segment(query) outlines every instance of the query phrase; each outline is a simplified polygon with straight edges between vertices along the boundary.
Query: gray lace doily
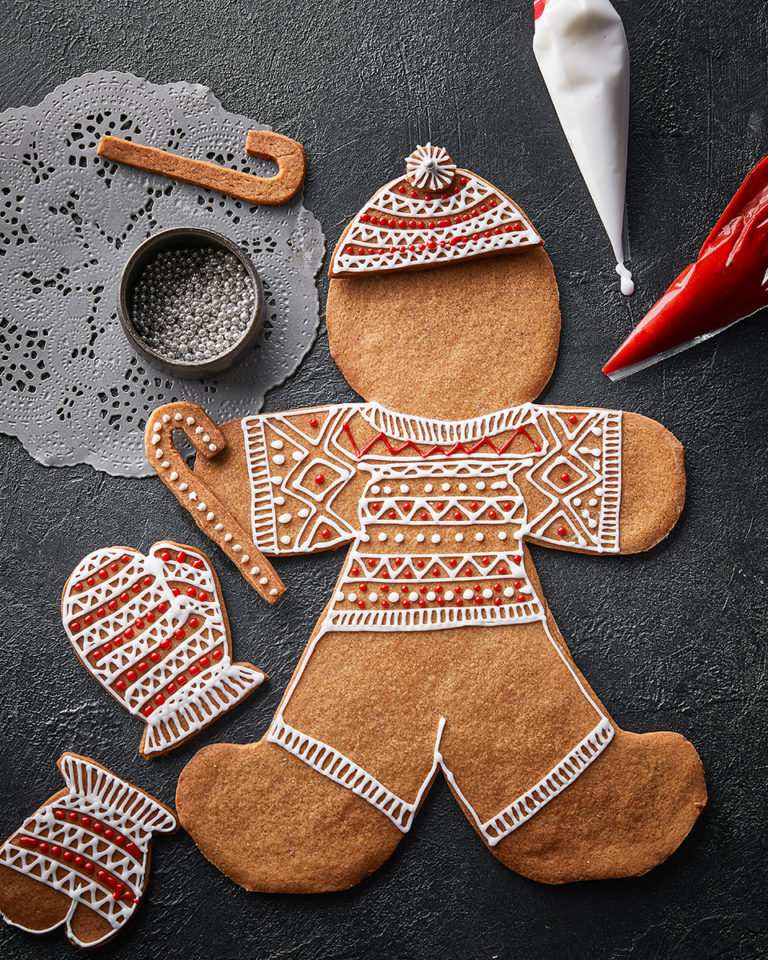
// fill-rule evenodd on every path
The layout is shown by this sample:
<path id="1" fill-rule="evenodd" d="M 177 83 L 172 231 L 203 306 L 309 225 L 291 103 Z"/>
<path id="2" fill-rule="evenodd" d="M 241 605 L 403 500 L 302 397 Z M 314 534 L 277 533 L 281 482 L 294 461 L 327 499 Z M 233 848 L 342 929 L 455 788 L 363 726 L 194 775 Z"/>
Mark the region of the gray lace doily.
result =
<path id="1" fill-rule="evenodd" d="M 100 72 L 81 76 L 55 89 L 36 107 L 9 110 L 0 116 L 0 431 L 17 436 L 35 459 L 56 466 L 85 463 L 114 475 L 139 476 L 151 472 L 143 452 L 143 430 L 147 414 L 159 404 L 177 399 L 200 402 L 217 422 L 257 411 L 266 392 L 293 373 L 315 338 L 319 318 L 315 276 L 323 259 L 324 243 L 320 225 L 298 198 L 283 207 L 256 206 L 106 161 L 96 155 L 98 140 L 107 133 L 266 176 L 275 171 L 271 164 L 244 156 L 246 133 L 251 128 L 265 129 L 247 118 L 226 112 L 209 89 L 186 83 L 156 85 L 125 73 Z M 267 313 L 255 352 L 222 377 L 198 382 L 172 379 L 136 355 L 121 332 L 115 309 L 120 273 L 129 255 L 145 238 L 164 228 L 189 225 L 216 230 L 241 244 L 257 266 L 264 285 Z"/>

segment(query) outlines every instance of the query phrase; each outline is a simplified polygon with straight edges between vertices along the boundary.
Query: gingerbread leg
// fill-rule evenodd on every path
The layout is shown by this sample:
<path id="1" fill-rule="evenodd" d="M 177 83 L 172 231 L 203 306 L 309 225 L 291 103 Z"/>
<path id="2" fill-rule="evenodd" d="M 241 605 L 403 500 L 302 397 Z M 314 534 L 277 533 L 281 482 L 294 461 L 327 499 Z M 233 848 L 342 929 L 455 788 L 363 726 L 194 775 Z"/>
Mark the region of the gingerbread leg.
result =
<path id="1" fill-rule="evenodd" d="M 315 638 L 302 659 L 267 736 L 259 743 L 243 746 L 219 744 L 201 750 L 182 772 L 177 788 L 176 805 L 180 820 L 207 858 L 246 889 L 268 892 L 321 892 L 345 889 L 367 876 L 390 856 L 409 827 L 435 771 L 435 747 L 440 716 L 425 704 L 403 702 L 403 680 L 417 669 L 422 690 L 429 691 L 429 646 L 411 634 L 381 633 L 362 638 L 359 633 L 332 632 Z M 423 662 L 405 658 L 405 650 L 417 647 Z M 360 682 L 360 666 L 364 657 L 365 683 Z"/>
<path id="2" fill-rule="evenodd" d="M 14 869 L 0 865 L 0 912 L 8 922 L 31 932 L 40 933 L 52 930 L 61 924 L 72 911 L 73 903 L 67 895 Z"/>
<path id="3" fill-rule="evenodd" d="M 683 736 L 667 732 L 638 735 L 619 730 L 601 756 L 572 784 L 527 822 L 492 848 L 494 855 L 512 870 L 530 878 L 549 883 L 643 875 L 670 856 L 684 840 L 705 805 L 707 797 L 702 766 L 696 750 Z"/>
<path id="4" fill-rule="evenodd" d="M 478 833 L 496 857 L 511 869 L 532 879 L 550 883 L 642 875 L 671 855 L 690 830 L 707 801 L 701 761 L 692 745 L 677 733 L 632 734 L 618 729 L 572 662 L 553 622 L 526 624 L 491 632 L 464 652 L 462 679 L 465 697 L 456 697 L 450 705 L 441 744 L 442 764 L 454 794 Z M 486 690 L 484 713 L 473 709 Z M 484 667 L 492 662 L 493 674 Z"/>
<path id="5" fill-rule="evenodd" d="M 291 893 L 326 892 L 346 889 L 368 875 L 390 856 L 403 835 L 381 812 L 350 790 L 330 780 L 279 746 L 265 740 L 248 746 L 218 744 L 202 749 L 183 770 L 177 786 L 176 805 L 180 820 L 207 858 L 230 878 L 250 891 Z"/>

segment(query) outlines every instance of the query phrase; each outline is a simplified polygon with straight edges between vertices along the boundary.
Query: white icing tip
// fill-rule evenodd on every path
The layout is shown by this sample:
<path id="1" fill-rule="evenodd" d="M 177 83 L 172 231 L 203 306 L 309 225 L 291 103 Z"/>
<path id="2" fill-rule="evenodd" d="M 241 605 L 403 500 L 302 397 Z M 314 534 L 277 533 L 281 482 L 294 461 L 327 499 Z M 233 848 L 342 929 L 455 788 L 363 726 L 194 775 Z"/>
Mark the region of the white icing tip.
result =
<path id="1" fill-rule="evenodd" d="M 631 272 L 626 267 L 622 261 L 616 264 L 615 270 L 620 278 L 620 289 L 622 294 L 626 296 L 632 295 L 635 291 L 635 287 Z"/>

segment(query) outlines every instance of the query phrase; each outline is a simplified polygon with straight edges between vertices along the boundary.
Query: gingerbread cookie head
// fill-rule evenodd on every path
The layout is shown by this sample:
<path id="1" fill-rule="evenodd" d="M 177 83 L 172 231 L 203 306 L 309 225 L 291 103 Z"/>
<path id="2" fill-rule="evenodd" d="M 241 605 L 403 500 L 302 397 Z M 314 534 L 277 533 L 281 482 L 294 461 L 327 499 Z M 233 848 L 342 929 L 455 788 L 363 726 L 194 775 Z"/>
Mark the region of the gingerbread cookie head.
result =
<path id="1" fill-rule="evenodd" d="M 507 196 L 473 172 L 457 168 L 445 149 L 427 144 L 408 156 L 404 175 L 380 188 L 346 228 L 332 256 L 326 316 L 331 353 L 348 382 L 363 397 L 402 412 L 441 419 L 466 419 L 535 399 L 545 386 L 555 365 L 560 327 L 558 292 L 552 266 L 536 230 L 521 209 Z"/>

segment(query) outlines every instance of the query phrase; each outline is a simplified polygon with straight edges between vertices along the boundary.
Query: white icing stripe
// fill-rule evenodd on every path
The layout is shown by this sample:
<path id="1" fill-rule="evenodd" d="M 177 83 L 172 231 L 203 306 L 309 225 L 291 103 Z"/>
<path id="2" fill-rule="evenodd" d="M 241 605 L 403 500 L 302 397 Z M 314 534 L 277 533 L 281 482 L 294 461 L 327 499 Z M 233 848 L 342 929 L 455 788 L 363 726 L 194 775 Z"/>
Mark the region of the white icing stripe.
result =
<path id="1" fill-rule="evenodd" d="M 176 818 L 165 806 L 86 758 L 65 753 L 59 764 L 69 792 L 38 809 L 23 825 L 19 832 L 0 847 L 0 863 L 63 893 L 73 901 L 66 916 L 49 929 L 65 923 L 70 937 L 81 946 L 93 946 L 107 939 L 129 919 L 137 904 L 122 895 L 129 892 L 137 902 L 143 891 L 151 833 L 156 832 L 173 832 L 178 826 Z M 73 934 L 70 925 L 71 916 L 79 903 L 95 911 L 108 922 L 110 929 L 99 941 L 84 943 Z M 54 853 L 56 848 L 82 857 L 81 866 Z M 111 887 L 98 876 L 101 870 L 123 887 Z M 122 845 L 105 835 L 109 829 L 124 839 Z M 26 846 L 19 841 L 22 836 L 34 838 L 36 846 Z M 101 824 L 100 833 L 92 829 L 93 820 Z M 56 809 L 65 815 L 60 819 L 54 815 Z M 90 873 L 83 865 L 91 864 Z"/>

